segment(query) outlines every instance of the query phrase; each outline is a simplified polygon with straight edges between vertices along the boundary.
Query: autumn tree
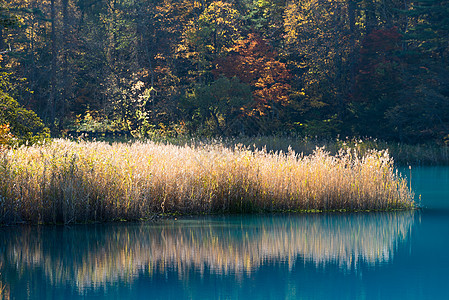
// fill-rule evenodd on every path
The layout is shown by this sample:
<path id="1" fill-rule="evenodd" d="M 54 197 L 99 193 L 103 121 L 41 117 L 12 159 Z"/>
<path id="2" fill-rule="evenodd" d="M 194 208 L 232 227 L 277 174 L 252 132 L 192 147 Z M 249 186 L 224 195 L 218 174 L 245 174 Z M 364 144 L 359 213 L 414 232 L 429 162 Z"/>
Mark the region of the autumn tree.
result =
<path id="1" fill-rule="evenodd" d="M 251 112 L 254 116 L 268 116 L 272 121 L 281 119 L 282 107 L 288 105 L 290 86 L 289 84 L 290 76 L 285 64 L 277 60 L 276 54 L 266 41 L 260 37 L 254 34 L 249 34 L 247 38 L 236 42 L 235 46 L 229 49 L 228 56 L 216 60 L 216 70 L 213 72 L 218 76 L 223 75 L 229 78 L 235 77 L 239 78 L 242 82 L 251 86 L 254 100 Z"/>
<path id="2" fill-rule="evenodd" d="M 20 107 L 34 110 L 53 130 L 54 135 L 78 128 L 84 119 L 95 118 L 95 130 L 125 129 L 144 137 L 153 130 L 179 128 L 226 135 L 284 132 L 292 130 L 305 135 L 369 135 L 411 142 L 422 140 L 440 140 L 448 135 L 444 104 L 447 98 L 446 80 L 448 51 L 448 4 L 446 0 L 339 0 L 335 1 L 231 0 L 12 0 L 0 2 L 0 54 L 2 58 L 2 91 L 18 101 Z M 240 92 L 232 95 L 232 88 Z M 250 96 L 242 92 L 249 90 Z"/>
<path id="3" fill-rule="evenodd" d="M 304 118 L 314 120 L 313 126 L 323 123 L 319 127 L 324 129 L 324 133 L 312 129 L 312 133 L 326 134 L 326 128 L 333 121 L 340 122 L 346 117 L 347 112 L 346 108 L 348 96 L 350 94 L 354 79 L 355 53 L 360 34 L 359 28 L 357 28 L 355 10 L 351 1 L 322 1 L 311 0 L 300 3 L 292 2 L 286 6 L 284 19 L 286 50 L 288 55 L 292 61 L 291 68 L 298 77 L 294 88 L 299 91 L 298 99 Z"/>
<path id="4" fill-rule="evenodd" d="M 396 104 L 399 91 L 403 88 L 402 69 L 405 67 L 404 62 L 401 58 L 401 37 L 396 26 L 392 28 L 374 30 L 370 33 L 362 40 L 359 55 L 359 60 L 356 68 L 357 72 L 354 90 L 350 100 L 351 100 L 350 106 L 357 121 L 355 124 L 355 132 L 373 136 L 375 132 L 378 128 L 373 128 L 372 124 L 376 123 L 380 127 L 387 125 L 385 118 L 385 112 Z M 388 132 L 387 128 L 384 128 L 384 133 Z"/>
<path id="5" fill-rule="evenodd" d="M 183 37 L 183 41 L 180 47 L 185 51 L 179 52 L 196 62 L 195 69 L 196 81 L 201 84 L 206 83 L 212 79 L 211 72 L 214 68 L 213 61 L 224 54 L 240 37 L 240 16 L 238 11 L 230 3 L 222 1 L 212 1 L 210 4 L 206 3 L 198 7 L 197 16 L 189 20 L 184 29 Z"/>

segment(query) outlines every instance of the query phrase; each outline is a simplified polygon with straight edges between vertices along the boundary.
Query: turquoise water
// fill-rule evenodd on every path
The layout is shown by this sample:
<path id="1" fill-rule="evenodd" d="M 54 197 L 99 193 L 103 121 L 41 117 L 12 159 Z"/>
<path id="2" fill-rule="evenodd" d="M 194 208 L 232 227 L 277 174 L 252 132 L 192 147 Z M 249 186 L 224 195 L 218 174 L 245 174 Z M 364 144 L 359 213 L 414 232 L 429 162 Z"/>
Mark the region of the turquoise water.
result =
<path id="1" fill-rule="evenodd" d="M 379 213 L 235 216 L 219 217 L 194 217 L 140 224 L 81 225 L 60 227 L 46 226 L 21 226 L 0 228 L 0 299 L 166 299 L 409 299 L 449 299 L 449 168 L 421 168 L 412 170 L 412 185 L 424 208 L 420 211 Z"/>

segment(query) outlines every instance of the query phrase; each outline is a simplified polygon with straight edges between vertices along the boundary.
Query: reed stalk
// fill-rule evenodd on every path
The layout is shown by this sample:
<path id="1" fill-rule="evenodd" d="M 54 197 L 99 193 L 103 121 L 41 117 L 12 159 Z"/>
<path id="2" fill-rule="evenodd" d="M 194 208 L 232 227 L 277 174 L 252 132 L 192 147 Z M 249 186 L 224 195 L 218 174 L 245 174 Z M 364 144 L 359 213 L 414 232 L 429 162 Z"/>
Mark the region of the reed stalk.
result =
<path id="1" fill-rule="evenodd" d="M 292 151 L 268 152 L 264 150 L 251 150 L 247 147 L 236 146 L 232 149 L 219 144 L 213 145 L 181 146 L 138 141 L 130 143 L 78 142 L 59 139 L 47 144 L 5 150 L 0 157 L 0 223 L 64 223 L 148 218 L 156 214 L 169 213 L 195 214 L 288 211 L 327 211 L 336 210 L 355 211 L 409 209 L 414 207 L 413 194 L 408 187 L 407 181 L 398 174 L 387 151 L 369 150 L 361 157 L 354 149 L 341 150 L 334 156 L 319 147 L 308 156 Z"/>

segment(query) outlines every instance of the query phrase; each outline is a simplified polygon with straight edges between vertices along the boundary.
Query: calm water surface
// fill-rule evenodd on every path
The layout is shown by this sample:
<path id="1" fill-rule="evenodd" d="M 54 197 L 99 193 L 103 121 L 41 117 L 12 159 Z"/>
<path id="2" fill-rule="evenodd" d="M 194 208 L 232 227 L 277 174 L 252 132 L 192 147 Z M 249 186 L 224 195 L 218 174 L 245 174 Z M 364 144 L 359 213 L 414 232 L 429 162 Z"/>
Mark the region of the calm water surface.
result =
<path id="1" fill-rule="evenodd" d="M 0 299 L 144 299 L 355 299 L 449 299 L 449 168 L 421 168 L 412 170 L 412 185 L 417 195 L 421 194 L 422 211 L 408 212 L 294 215 L 246 216 L 189 218 L 142 224 L 82 225 L 62 227 L 0 227 Z"/>

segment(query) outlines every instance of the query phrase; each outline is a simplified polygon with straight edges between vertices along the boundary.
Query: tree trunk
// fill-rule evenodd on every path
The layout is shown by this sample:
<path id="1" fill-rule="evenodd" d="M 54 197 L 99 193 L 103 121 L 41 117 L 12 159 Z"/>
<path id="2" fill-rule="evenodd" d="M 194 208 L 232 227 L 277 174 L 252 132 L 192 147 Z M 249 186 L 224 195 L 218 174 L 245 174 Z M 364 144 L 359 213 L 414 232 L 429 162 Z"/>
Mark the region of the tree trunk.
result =
<path id="1" fill-rule="evenodd" d="M 348 18 L 350 34 L 349 35 L 349 45 L 350 49 L 349 60 L 349 94 L 353 94 L 354 89 L 355 85 L 355 77 L 356 57 L 355 53 L 356 39 L 355 25 L 356 21 L 355 15 L 356 8 L 356 4 L 354 0 L 348 0 Z"/>
<path id="2" fill-rule="evenodd" d="M 3 34 L 3 25 L 0 25 L 0 51 L 3 51 L 5 48 L 5 46 Z"/>
<path id="3" fill-rule="evenodd" d="M 366 20 L 365 22 L 366 34 L 370 34 L 377 26 L 376 16 L 376 12 L 375 3 L 368 1 L 368 3 L 365 8 L 365 12 Z"/>
<path id="4" fill-rule="evenodd" d="M 64 118 L 65 114 L 66 105 L 68 96 L 68 92 L 70 89 L 68 85 L 68 74 L 69 70 L 68 65 L 69 38 L 69 25 L 68 4 L 68 0 L 62 0 L 63 27 L 63 41 L 62 45 L 63 49 L 62 48 L 63 53 L 62 58 L 62 81 L 63 85 L 61 98 L 60 117 L 61 119 L 59 124 L 61 129 L 63 124 L 62 119 Z"/>
<path id="5" fill-rule="evenodd" d="M 30 41 L 30 61 L 31 69 L 29 73 L 30 75 L 29 74 L 30 89 L 34 91 L 37 85 L 36 78 L 36 69 L 35 48 L 35 15 L 33 15 L 31 19 Z M 28 96 L 28 101 L 27 105 L 29 105 L 33 99 L 34 98 L 33 94 L 29 93 Z M 33 6 L 33 11 L 35 8 L 36 4 L 34 1 Z M 42 108 L 39 104 L 39 111 L 42 112 Z"/>
<path id="6" fill-rule="evenodd" d="M 50 127 L 54 130 L 55 112 L 55 105 L 57 96 L 56 94 L 57 90 L 56 81 L 57 56 L 56 32 L 56 17 L 55 0 L 51 0 L 51 42 L 52 56 L 50 80 L 51 88 L 48 106 L 49 116 Z"/>

